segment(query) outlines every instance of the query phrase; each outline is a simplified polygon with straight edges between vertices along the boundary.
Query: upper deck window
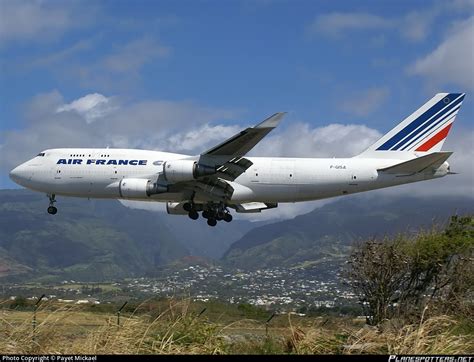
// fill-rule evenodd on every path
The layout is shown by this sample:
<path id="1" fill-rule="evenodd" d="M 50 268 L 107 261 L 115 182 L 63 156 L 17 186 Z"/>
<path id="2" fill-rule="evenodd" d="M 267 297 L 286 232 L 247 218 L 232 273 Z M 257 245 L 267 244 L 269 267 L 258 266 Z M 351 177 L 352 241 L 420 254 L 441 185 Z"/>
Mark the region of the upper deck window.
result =
<path id="1" fill-rule="evenodd" d="M 39 156 L 44 157 L 45 155 L 45 153 L 43 152 L 41 153 L 40 153 L 36 156 Z"/>

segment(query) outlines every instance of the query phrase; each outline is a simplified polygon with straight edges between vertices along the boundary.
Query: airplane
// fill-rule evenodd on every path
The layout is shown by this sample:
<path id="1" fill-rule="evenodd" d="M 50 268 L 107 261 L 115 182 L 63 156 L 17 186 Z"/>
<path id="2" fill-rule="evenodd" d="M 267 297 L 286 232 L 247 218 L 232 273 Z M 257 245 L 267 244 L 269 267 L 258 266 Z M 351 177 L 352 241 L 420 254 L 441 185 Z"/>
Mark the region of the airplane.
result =
<path id="1" fill-rule="evenodd" d="M 165 202 L 168 214 L 187 215 L 194 220 L 199 219 L 199 212 L 209 226 L 214 226 L 221 220 L 228 222 L 232 221 L 231 209 L 238 213 L 252 213 L 277 207 L 279 203 L 298 202 L 328 198 L 438 178 L 452 173 L 447 160 L 453 153 L 440 151 L 465 97 L 465 93 L 439 93 L 363 152 L 351 158 L 306 158 L 246 157 L 249 151 L 279 124 L 285 113 L 277 113 L 253 127 L 248 128 L 199 155 L 188 155 L 147 150 L 102 148 L 65 148 L 44 150 L 35 157 L 10 171 L 10 178 L 18 184 L 33 190 L 46 193 L 49 200 L 48 214 L 57 214 L 55 195 L 91 198 L 105 198 Z"/>

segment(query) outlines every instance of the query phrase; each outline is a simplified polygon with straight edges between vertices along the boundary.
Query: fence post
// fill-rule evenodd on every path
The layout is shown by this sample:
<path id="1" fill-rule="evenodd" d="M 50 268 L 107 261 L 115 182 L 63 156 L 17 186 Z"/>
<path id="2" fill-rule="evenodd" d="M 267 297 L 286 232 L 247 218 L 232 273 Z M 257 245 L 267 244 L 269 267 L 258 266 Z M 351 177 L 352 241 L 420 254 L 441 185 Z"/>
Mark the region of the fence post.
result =
<path id="1" fill-rule="evenodd" d="M 276 314 L 274 313 L 272 313 L 272 314 L 268 319 L 265 324 L 266 332 L 266 337 L 268 337 L 268 332 L 269 322 L 273 319 Z"/>
<path id="2" fill-rule="evenodd" d="M 36 331 L 37 321 L 37 317 L 36 315 L 37 309 L 41 301 L 45 296 L 45 294 L 43 294 L 34 305 L 33 317 L 32 322 L 33 334 L 32 338 L 33 342 L 36 342 L 36 334 L 35 336 Z"/>
<path id="3" fill-rule="evenodd" d="M 117 312 L 117 326 L 120 326 L 120 317 L 121 311 L 125 306 L 128 302 L 129 301 L 126 301 Z"/>

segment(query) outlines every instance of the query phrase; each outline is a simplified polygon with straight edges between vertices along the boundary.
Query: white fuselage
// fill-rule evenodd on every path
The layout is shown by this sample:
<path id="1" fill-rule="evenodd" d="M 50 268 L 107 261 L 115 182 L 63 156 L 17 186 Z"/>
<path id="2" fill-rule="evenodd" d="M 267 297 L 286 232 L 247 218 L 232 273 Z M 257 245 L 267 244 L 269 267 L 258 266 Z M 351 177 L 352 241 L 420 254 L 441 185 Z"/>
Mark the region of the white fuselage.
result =
<path id="1" fill-rule="evenodd" d="M 294 158 L 246 157 L 254 164 L 230 184 L 235 188 L 230 201 L 235 203 L 258 202 L 293 202 L 315 200 L 387 187 L 440 177 L 447 174 L 447 163 L 434 172 L 418 173 L 411 175 L 395 175 L 380 173 L 376 170 L 403 162 L 399 159 L 373 158 Z M 149 196 L 137 197 L 123 197 L 118 189 L 120 181 L 127 178 L 152 179 L 163 170 L 163 163 L 168 160 L 185 159 L 196 159 L 191 156 L 163 152 L 127 149 L 86 149 L 54 149 L 43 151 L 44 155 L 35 157 L 12 170 L 10 176 L 15 182 L 25 187 L 49 194 L 91 198 L 123 198 L 139 200 L 180 202 L 185 200 L 187 196 L 183 193 L 161 193 Z M 206 203 L 206 195 L 197 195 L 198 201 Z"/>

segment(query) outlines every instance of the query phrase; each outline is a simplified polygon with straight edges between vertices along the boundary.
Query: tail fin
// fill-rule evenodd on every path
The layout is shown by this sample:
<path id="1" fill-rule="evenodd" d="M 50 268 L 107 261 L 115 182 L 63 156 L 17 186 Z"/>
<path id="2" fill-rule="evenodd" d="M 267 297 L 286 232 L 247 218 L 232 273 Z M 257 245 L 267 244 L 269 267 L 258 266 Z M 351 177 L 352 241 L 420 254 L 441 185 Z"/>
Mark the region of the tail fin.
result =
<path id="1" fill-rule="evenodd" d="M 408 159 L 413 158 L 416 154 L 421 153 L 421 155 L 440 151 L 464 99 L 465 93 L 438 93 L 420 108 L 408 117 L 357 157 L 372 158 L 393 158 Z"/>

